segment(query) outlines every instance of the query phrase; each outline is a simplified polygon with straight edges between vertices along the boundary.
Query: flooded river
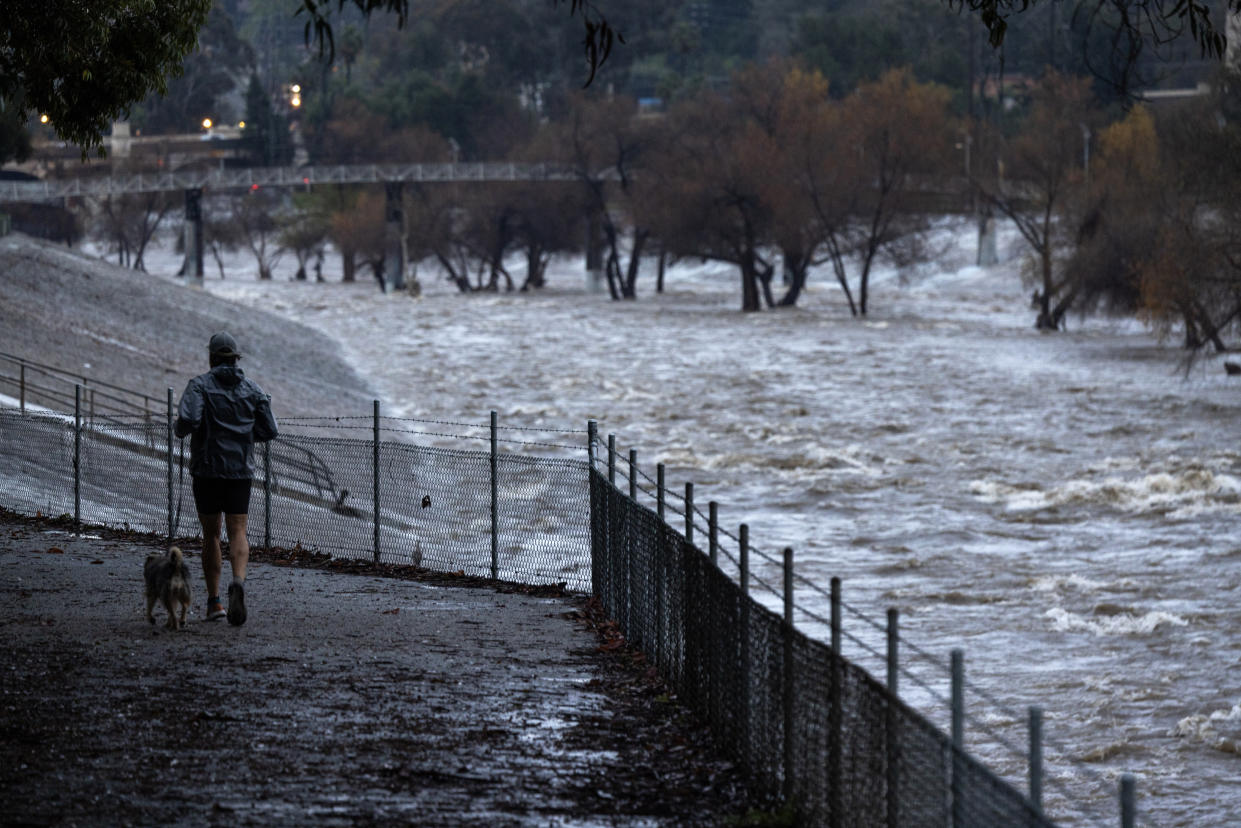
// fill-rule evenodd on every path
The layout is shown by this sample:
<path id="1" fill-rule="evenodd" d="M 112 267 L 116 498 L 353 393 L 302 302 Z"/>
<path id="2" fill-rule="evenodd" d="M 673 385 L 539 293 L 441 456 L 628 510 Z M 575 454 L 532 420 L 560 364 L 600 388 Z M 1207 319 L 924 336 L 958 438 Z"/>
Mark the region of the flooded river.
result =
<path id="1" fill-rule="evenodd" d="M 970 267 L 971 238 L 946 239 L 936 267 L 879 275 L 869 320 L 854 320 L 827 278 L 817 277 L 798 309 L 742 315 L 735 272 L 715 264 L 676 267 L 659 297 L 644 275 L 638 302 L 617 303 L 587 292 L 579 260 L 556 263 L 545 293 L 464 296 L 423 272 L 424 297 L 382 296 L 371 281 L 353 285 L 209 279 L 209 290 L 287 315 L 333 335 L 392 415 L 483 422 L 494 408 L 505 424 L 581 430 L 592 417 L 651 473 L 663 461 L 672 489 L 693 480 L 698 504 L 718 500 L 724 526 L 749 523 L 754 544 L 769 553 L 792 545 L 799 575 L 824 586 L 838 574 L 849 606 L 845 653 L 881 677 L 882 633 L 855 613 L 881 624 L 888 606 L 901 610 L 902 635 L 923 652 L 906 651 L 905 696 L 946 728 L 949 651 L 963 648 L 970 691 L 967 745 L 1023 788 L 1026 707 L 1039 704 L 1045 715 L 1048 810 L 1066 825 L 1120 824 L 1115 789 L 1121 772 L 1136 775 L 1141 824 L 1190 827 L 1241 823 L 1241 378 L 1227 378 L 1217 357 L 1186 368 L 1175 342 L 1163 346 L 1134 323 L 1071 319 L 1067 333 L 1039 334 L 1019 272 L 1020 245 L 1008 238 L 1004 265 L 986 270 Z M 797 601 L 826 615 L 823 597 L 807 588 Z M 758 576 L 777 585 L 778 571 L 763 563 Z"/>

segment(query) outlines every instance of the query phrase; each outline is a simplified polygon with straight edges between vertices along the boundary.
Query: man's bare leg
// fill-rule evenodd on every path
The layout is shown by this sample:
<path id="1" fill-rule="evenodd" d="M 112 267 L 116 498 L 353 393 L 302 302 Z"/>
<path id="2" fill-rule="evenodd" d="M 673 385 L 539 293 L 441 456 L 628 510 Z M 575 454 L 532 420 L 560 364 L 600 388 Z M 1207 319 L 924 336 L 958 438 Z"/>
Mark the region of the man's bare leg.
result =
<path id="1" fill-rule="evenodd" d="M 219 514 L 212 515 L 199 513 L 199 518 L 203 533 L 202 570 L 208 597 L 219 596 L 219 584 L 222 568 L 222 555 L 220 541 L 220 525 L 221 519 Z"/>
<path id="2" fill-rule="evenodd" d="M 229 514 L 224 517 L 229 541 L 231 572 L 234 580 L 244 581 L 249 557 L 249 547 L 247 534 L 248 514 Z"/>

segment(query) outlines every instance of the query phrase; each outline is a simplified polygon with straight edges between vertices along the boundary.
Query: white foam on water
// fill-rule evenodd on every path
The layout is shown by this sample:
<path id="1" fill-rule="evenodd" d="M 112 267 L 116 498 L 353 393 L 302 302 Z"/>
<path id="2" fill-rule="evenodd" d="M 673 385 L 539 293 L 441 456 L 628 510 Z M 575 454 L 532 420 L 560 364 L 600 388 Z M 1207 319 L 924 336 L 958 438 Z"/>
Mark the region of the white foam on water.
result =
<path id="1" fill-rule="evenodd" d="M 1097 592 L 1109 587 L 1110 585 L 1100 581 L 1094 580 L 1075 574 L 1068 575 L 1054 575 L 1035 578 L 1031 586 L 1037 592 L 1059 592 L 1068 591 L 1082 593 L 1088 593 Z"/>
<path id="2" fill-rule="evenodd" d="M 984 502 L 999 504 L 1008 512 L 1034 512 L 1063 507 L 1100 507 L 1129 513 L 1156 514 L 1177 520 L 1216 511 L 1241 513 L 1241 479 L 1196 463 L 1176 471 L 1156 472 L 1130 478 L 1111 476 L 1099 480 L 1083 479 L 1069 481 L 1048 489 L 1035 484 L 1009 484 L 996 480 L 977 480 L 970 484 L 970 492 Z"/>
<path id="3" fill-rule="evenodd" d="M 1180 719 L 1170 735 L 1185 738 L 1193 742 L 1197 742 L 1222 752 L 1241 755 L 1241 703 L 1228 709 L 1214 711 L 1208 714 L 1197 714 Z"/>
<path id="4" fill-rule="evenodd" d="M 1100 637 L 1107 636 L 1149 635 L 1163 627 L 1188 625 L 1189 621 L 1174 614 L 1162 611 L 1151 611 L 1140 615 L 1134 614 L 1125 614 L 1098 616 L 1075 613 L 1060 607 L 1055 607 L 1045 611 L 1044 616 L 1051 619 L 1053 629 L 1060 632 L 1088 632 Z"/>

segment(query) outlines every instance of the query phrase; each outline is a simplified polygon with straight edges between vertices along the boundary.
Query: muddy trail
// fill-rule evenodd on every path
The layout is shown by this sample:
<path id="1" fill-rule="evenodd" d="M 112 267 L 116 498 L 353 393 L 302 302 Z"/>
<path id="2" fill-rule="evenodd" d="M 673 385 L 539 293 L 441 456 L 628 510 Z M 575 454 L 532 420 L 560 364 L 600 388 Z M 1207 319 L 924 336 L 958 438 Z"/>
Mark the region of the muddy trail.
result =
<path id="1" fill-rule="evenodd" d="M 168 632 L 160 607 L 153 627 L 145 621 L 141 569 L 152 540 L 103 531 L 76 537 L 63 525 L 0 514 L 0 802 L 8 825 L 716 825 L 730 822 L 751 807 L 738 769 L 720 758 L 709 739 L 582 598 L 504 588 L 454 585 L 446 577 L 293 555 L 255 556 L 247 581 L 248 622 L 242 627 L 206 621 L 197 547 L 184 545 L 194 577 L 194 602 L 187 628 Z"/>

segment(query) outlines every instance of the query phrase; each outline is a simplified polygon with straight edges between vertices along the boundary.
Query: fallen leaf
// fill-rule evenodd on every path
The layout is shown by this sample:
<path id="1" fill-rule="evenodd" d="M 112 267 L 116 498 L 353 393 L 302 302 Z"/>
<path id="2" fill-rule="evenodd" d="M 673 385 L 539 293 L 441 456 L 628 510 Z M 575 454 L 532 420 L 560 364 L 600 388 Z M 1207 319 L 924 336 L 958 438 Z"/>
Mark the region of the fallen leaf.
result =
<path id="1" fill-rule="evenodd" d="M 104 564 L 104 561 L 101 559 L 97 559 L 90 562 L 91 564 L 96 565 Z"/>
<path id="2" fill-rule="evenodd" d="M 50 547 L 47 551 L 48 554 L 64 554 L 64 550 L 60 548 L 56 547 Z"/>
<path id="3" fill-rule="evenodd" d="M 382 611 L 382 614 L 393 615 L 397 614 L 401 611 L 399 607 L 390 610 Z"/>

